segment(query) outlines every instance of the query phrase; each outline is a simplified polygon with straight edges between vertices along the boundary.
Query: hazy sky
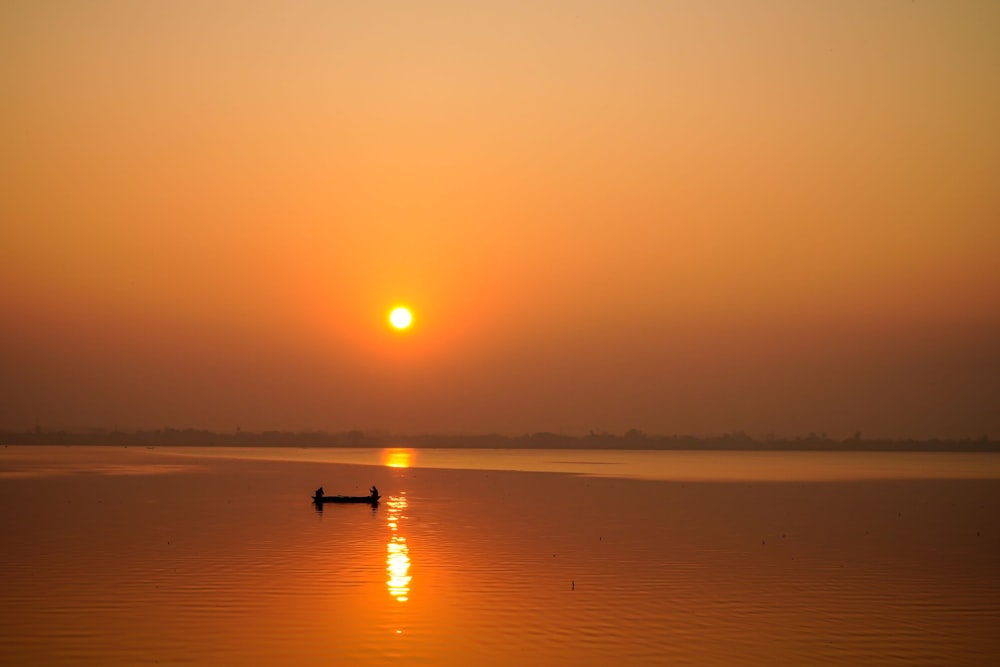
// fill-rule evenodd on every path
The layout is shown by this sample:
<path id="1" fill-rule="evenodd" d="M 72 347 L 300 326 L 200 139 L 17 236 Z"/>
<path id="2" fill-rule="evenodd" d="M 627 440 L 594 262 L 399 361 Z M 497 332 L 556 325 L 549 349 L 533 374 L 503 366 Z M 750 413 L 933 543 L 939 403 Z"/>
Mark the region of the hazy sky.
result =
<path id="1" fill-rule="evenodd" d="M 399 432 L 610 432 L 804 434 L 928 437 L 1000 436 L 1000 6 L 996 0 L 549 1 L 335 2 L 5 0 L 0 9 L 0 428 L 59 428 L 382 429 Z M 406 333 L 389 332 L 385 315 L 398 302 L 412 306 L 416 324 Z"/>

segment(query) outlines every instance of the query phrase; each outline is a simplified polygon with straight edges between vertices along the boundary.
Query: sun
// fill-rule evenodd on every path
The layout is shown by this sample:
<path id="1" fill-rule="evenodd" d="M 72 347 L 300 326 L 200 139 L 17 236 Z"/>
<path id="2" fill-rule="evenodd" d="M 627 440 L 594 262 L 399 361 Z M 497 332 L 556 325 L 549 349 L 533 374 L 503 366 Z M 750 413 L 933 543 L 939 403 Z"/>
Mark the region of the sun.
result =
<path id="1" fill-rule="evenodd" d="M 390 324 L 397 330 L 405 330 L 412 324 L 413 318 L 411 311 L 407 308 L 403 307 L 394 308 L 389 315 Z"/>

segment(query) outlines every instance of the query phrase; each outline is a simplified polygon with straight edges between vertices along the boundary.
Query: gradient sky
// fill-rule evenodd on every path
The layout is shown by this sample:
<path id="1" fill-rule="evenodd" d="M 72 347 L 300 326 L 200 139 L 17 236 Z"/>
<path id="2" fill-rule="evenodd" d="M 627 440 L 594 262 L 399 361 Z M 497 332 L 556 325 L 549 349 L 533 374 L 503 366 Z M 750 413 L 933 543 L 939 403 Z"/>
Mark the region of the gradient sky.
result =
<path id="1" fill-rule="evenodd" d="M 0 7 L 0 428 L 54 428 L 379 429 L 402 433 L 642 431 L 710 435 L 728 432 L 924 437 L 1000 436 L 1000 7 L 996 0 L 635 1 L 265 2 L 6 0 Z M 416 325 L 404 334 L 389 332 L 385 315 L 398 302 L 412 306 Z"/>

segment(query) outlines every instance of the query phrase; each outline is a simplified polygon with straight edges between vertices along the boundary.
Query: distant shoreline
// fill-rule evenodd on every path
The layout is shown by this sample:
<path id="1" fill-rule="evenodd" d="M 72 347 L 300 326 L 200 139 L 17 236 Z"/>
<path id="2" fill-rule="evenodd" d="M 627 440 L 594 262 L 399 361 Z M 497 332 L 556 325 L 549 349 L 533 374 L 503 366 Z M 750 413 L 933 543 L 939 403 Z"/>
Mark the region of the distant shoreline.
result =
<path id="1" fill-rule="evenodd" d="M 377 448 L 508 449 L 583 449 L 733 451 L 888 451 L 911 452 L 1000 452 L 1000 442 L 984 436 L 976 439 L 866 439 L 859 435 L 846 439 L 835 439 L 815 434 L 799 437 L 770 437 L 758 440 L 740 432 L 713 437 L 648 435 L 634 430 L 621 435 L 594 433 L 584 436 L 573 436 L 544 432 L 516 436 L 488 435 L 373 435 L 358 431 L 333 433 L 276 431 L 221 433 L 203 430 L 165 428 L 145 431 L 63 431 L 47 432 L 39 430 L 24 432 L 0 431 L 0 445 L 209 446 L 232 447 Z"/>

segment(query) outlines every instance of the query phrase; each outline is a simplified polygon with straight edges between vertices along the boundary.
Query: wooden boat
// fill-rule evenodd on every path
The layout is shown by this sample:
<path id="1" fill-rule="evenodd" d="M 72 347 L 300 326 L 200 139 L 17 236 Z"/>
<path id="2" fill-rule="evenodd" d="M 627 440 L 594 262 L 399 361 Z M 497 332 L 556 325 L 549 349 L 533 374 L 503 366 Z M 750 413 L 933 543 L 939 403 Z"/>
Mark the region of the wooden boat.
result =
<path id="1" fill-rule="evenodd" d="M 361 503 L 373 505 L 378 505 L 381 495 L 355 496 L 334 495 L 332 496 L 315 496 L 311 497 L 312 501 L 318 505 L 329 503 Z"/>

